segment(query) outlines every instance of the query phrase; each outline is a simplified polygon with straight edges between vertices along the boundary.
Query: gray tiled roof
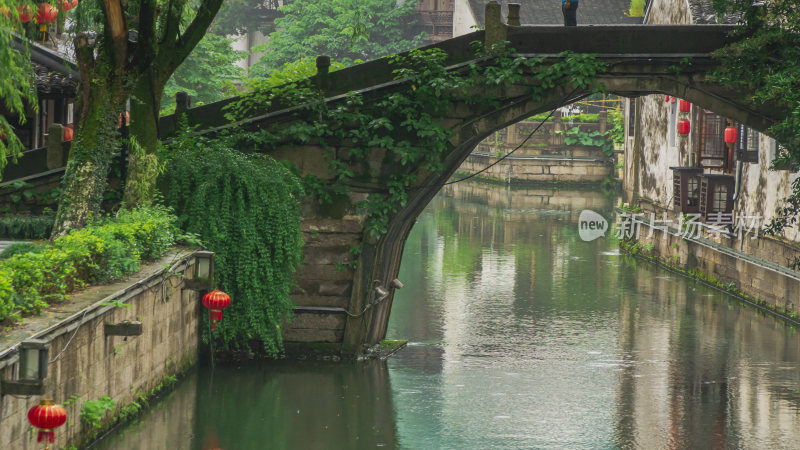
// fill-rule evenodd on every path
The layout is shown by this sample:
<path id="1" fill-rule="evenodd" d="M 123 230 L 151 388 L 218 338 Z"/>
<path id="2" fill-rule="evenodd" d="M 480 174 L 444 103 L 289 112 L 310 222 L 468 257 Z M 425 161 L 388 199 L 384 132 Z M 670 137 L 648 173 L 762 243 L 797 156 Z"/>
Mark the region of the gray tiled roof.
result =
<path id="1" fill-rule="evenodd" d="M 47 95 L 71 98 L 75 97 L 77 92 L 77 84 L 76 80 L 70 78 L 57 71 L 51 70 L 45 66 L 37 63 L 32 63 L 35 76 L 35 82 L 37 89 L 38 95 Z"/>
<path id="2" fill-rule="evenodd" d="M 580 0 L 577 15 L 578 25 L 599 24 L 637 24 L 642 23 L 642 18 L 629 17 L 625 14 L 630 6 L 630 0 Z M 563 16 L 561 10 L 561 0 L 498 0 L 503 6 L 502 16 L 505 20 L 507 12 L 506 3 L 521 3 L 521 25 L 563 25 Z M 490 0 L 468 0 L 479 26 L 484 26 L 484 21 L 485 6 Z"/>

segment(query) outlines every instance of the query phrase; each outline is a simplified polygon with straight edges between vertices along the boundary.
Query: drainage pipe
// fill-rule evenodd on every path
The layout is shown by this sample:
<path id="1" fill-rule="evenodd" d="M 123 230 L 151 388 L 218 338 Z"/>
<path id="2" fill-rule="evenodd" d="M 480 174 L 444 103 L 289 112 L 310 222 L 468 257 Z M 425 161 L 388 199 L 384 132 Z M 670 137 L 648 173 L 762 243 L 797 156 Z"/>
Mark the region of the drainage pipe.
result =
<path id="1" fill-rule="evenodd" d="M 742 181 L 743 165 L 741 161 L 736 161 L 736 175 L 734 192 L 733 197 L 733 204 L 734 210 L 740 195 Z"/>

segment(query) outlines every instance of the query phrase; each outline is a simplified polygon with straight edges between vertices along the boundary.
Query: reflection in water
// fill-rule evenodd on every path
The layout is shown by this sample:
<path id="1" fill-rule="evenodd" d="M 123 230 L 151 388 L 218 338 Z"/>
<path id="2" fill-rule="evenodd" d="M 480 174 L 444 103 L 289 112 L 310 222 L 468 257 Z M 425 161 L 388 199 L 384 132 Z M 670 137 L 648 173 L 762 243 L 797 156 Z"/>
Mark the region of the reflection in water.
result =
<path id="1" fill-rule="evenodd" d="M 99 447 L 105 449 L 229 449 L 311 449 L 396 447 L 391 390 L 385 362 L 370 362 L 359 365 L 273 362 L 269 364 L 229 367 L 204 368 L 181 383 L 175 391 L 138 422 L 102 442 Z"/>
<path id="2" fill-rule="evenodd" d="M 223 449 L 489 448 L 796 448 L 800 433 L 800 367 L 797 336 L 793 328 L 744 306 L 726 295 L 647 264 L 619 254 L 610 238 L 585 243 L 578 238 L 577 221 L 581 209 L 593 209 L 613 222 L 610 201 L 597 192 L 514 190 L 480 184 L 461 183 L 447 187 L 420 217 L 406 245 L 400 277 L 407 284 L 395 297 L 388 337 L 410 339 L 410 345 L 386 363 L 350 364 L 276 363 L 214 370 L 202 369 L 137 423 L 103 443 L 102 449 Z"/>
<path id="3" fill-rule="evenodd" d="M 400 280 L 412 280 L 395 297 L 388 337 L 409 338 L 413 344 L 389 362 L 397 416 L 398 441 L 403 448 L 793 448 L 800 437 L 798 339 L 794 329 L 777 320 L 759 314 L 726 295 L 647 264 L 619 254 L 610 238 L 585 243 L 577 236 L 577 217 L 583 208 L 595 210 L 613 222 L 610 204 L 600 193 L 508 190 L 487 185 L 460 183 L 447 188 L 420 217 L 406 246 Z"/>

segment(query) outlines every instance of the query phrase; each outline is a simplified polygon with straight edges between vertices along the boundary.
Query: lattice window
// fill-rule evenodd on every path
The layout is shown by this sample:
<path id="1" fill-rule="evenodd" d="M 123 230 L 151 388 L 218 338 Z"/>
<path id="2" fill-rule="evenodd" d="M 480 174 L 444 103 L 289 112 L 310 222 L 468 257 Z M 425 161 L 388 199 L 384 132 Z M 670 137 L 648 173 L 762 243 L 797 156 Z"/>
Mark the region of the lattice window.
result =
<path id="1" fill-rule="evenodd" d="M 686 204 L 690 207 L 697 207 L 699 202 L 699 179 L 695 176 L 690 176 L 687 180 L 687 200 Z"/>
<path id="2" fill-rule="evenodd" d="M 700 187 L 699 212 L 707 219 L 711 213 L 731 213 L 733 205 L 732 196 L 735 181 L 733 176 L 714 174 L 705 174 L 700 176 Z"/>
<path id="3" fill-rule="evenodd" d="M 699 213 L 700 183 L 698 176 L 702 174 L 702 169 L 697 167 L 670 167 L 673 172 L 673 208 L 676 212 L 685 213 Z"/>
<path id="4" fill-rule="evenodd" d="M 738 124 L 738 141 L 736 145 L 736 154 L 737 160 L 744 162 L 758 163 L 759 142 L 760 134 L 756 131 L 742 124 Z"/>
<path id="5" fill-rule="evenodd" d="M 725 123 L 723 118 L 712 112 L 703 110 L 700 115 L 698 135 L 699 153 L 699 162 L 701 167 L 716 168 L 720 168 L 724 169 L 726 164 L 726 149 L 724 141 L 724 133 Z"/>
<path id="6" fill-rule="evenodd" d="M 727 212 L 728 207 L 728 190 L 726 185 L 719 185 L 715 186 L 713 198 L 713 202 L 711 212 Z"/>

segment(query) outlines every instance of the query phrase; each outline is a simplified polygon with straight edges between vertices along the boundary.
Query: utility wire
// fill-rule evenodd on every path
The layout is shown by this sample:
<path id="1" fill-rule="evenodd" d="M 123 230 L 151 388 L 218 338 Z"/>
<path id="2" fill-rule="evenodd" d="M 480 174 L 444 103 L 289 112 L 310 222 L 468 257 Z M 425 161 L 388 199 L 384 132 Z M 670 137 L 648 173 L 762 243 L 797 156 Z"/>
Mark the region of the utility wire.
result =
<path id="1" fill-rule="evenodd" d="M 420 186 L 412 189 L 416 190 L 435 187 L 441 187 L 468 180 L 486 171 L 492 167 L 498 164 L 510 156 L 522 147 L 541 127 L 555 112 L 559 108 L 555 108 L 549 112 L 547 116 L 542 120 L 538 124 L 519 145 L 493 163 L 474 173 L 463 178 L 446 182 L 441 184 L 433 184 Z M 569 95 L 565 96 L 562 103 L 567 101 L 577 91 L 577 87 Z M 573 99 L 570 103 L 573 103 L 590 95 L 586 94 Z"/>

